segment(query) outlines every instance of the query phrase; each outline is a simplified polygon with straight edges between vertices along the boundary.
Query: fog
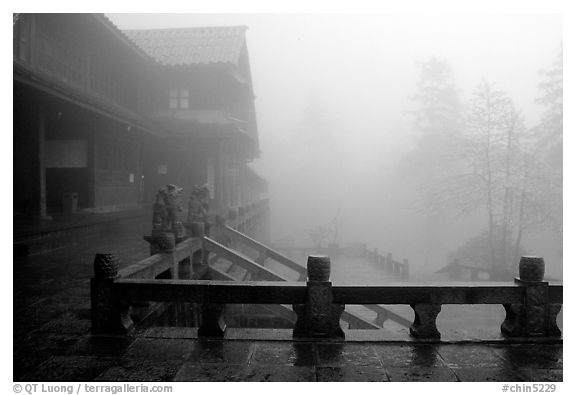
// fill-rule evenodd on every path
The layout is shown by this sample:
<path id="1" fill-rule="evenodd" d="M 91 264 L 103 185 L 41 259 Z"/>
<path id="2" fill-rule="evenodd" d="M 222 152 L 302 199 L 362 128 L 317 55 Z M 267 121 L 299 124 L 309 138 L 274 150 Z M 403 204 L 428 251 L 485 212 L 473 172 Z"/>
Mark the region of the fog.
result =
<path id="1" fill-rule="evenodd" d="M 415 147 L 420 134 L 414 128 L 414 112 L 419 107 L 414 98 L 418 92 L 421 69 L 418 65 L 434 57 L 449 65 L 462 103 L 467 106 L 476 87 L 484 81 L 505 92 L 523 116 L 526 129 L 534 128 L 540 123 L 546 108 L 535 101 L 542 96 L 539 86 L 543 79 L 540 70 L 550 69 L 562 48 L 562 19 L 554 15 L 462 15 L 382 15 L 212 14 L 106 14 L 120 29 L 245 25 L 257 111 L 261 156 L 251 165 L 268 181 L 272 212 L 272 240 L 276 243 L 293 242 L 298 245 L 313 245 L 308 231 L 322 226 L 338 232 L 330 237 L 340 244 L 359 242 L 410 260 L 413 272 L 429 273 L 447 264 L 449 253 L 487 229 L 485 217 L 481 207 L 459 218 L 449 213 L 436 220 L 432 232 L 427 227 L 423 213 L 417 206 L 417 192 L 407 184 L 401 170 L 404 159 Z M 541 227 L 526 234 L 522 243 L 527 253 L 545 256 L 547 272 L 556 277 L 562 277 L 561 241 L 545 228 Z"/>

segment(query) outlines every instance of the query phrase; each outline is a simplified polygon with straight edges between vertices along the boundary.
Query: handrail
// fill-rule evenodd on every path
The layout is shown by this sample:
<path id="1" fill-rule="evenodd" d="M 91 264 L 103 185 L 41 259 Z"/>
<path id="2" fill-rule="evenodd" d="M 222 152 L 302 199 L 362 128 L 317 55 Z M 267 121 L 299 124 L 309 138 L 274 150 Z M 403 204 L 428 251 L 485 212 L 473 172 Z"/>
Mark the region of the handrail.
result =
<path id="1" fill-rule="evenodd" d="M 268 304 L 264 304 L 263 307 L 272 313 L 281 317 L 289 321 L 290 322 L 294 323 L 296 318 L 296 314 L 288 306 L 282 305 Z M 236 281 L 236 279 L 228 274 L 218 269 L 213 267 L 209 267 L 210 278 L 214 280 L 232 281 Z"/>
<path id="2" fill-rule="evenodd" d="M 373 286 L 333 286 L 334 303 L 357 304 L 474 304 L 519 304 L 523 302 L 524 294 L 524 288 L 515 283 L 489 282 L 459 283 L 396 284 Z M 556 284 L 548 284 L 548 298 L 551 303 L 562 303 L 563 299 L 562 292 L 563 286 Z"/>
<path id="3" fill-rule="evenodd" d="M 154 278 L 159 274 L 173 267 L 174 263 L 189 258 L 195 253 L 202 249 L 202 243 L 200 238 L 189 238 L 176 245 L 172 251 L 161 252 L 146 258 L 123 269 L 118 272 L 119 277 L 128 278 Z"/>
<path id="4" fill-rule="evenodd" d="M 223 226 L 224 233 L 230 237 L 239 241 L 256 250 L 260 253 L 264 253 L 266 257 L 272 259 L 297 272 L 297 273 L 306 275 L 306 268 L 300 265 L 289 258 L 263 244 L 236 230 L 228 226 Z"/>
<path id="5" fill-rule="evenodd" d="M 248 304 L 275 305 L 290 304 L 300 307 L 295 312 L 298 318 L 294 328 L 295 337 L 299 330 L 313 335 L 316 322 L 323 322 L 334 329 L 326 332 L 328 337 L 343 336 L 338 323 L 345 304 L 408 304 L 414 309 L 415 317 L 409 332 L 417 338 L 440 338 L 436 324 L 436 318 L 443 304 L 503 304 L 508 314 L 501 327 L 503 332 L 509 336 L 557 337 L 561 335 L 555 321 L 563 300 L 562 285 L 542 283 L 536 284 L 521 283 L 491 284 L 482 283 L 450 285 L 436 283 L 412 285 L 364 286 L 331 286 L 329 282 L 316 281 L 312 283 L 272 281 L 240 281 L 135 279 L 117 278 L 112 279 L 93 279 L 93 292 L 100 293 L 104 290 L 109 296 L 95 306 L 100 309 L 93 313 L 93 329 L 96 318 L 101 320 L 99 328 L 119 328 L 124 320 L 128 320 L 126 306 L 138 302 L 189 302 L 200 303 L 206 307 L 203 314 L 205 320 L 202 331 L 223 335 L 224 328 L 212 332 L 224 304 Z M 538 287 L 545 291 L 540 298 L 533 298 Z M 535 320 L 532 316 L 524 317 L 529 311 L 542 317 Z M 116 327 L 110 325 L 110 320 L 117 320 Z M 352 317 L 353 322 L 358 317 Z M 310 298 L 315 293 L 316 297 Z"/>
<path id="6" fill-rule="evenodd" d="M 232 250 L 205 236 L 204 238 L 189 238 L 176 245 L 172 251 L 155 254 L 119 271 L 119 278 L 146 279 L 154 278 L 161 273 L 170 269 L 174 269 L 175 264 L 187 258 L 191 258 L 193 254 L 203 249 L 232 261 L 247 271 L 252 271 L 265 280 L 288 281 L 291 280 L 275 273 L 253 261 L 243 257 Z M 306 269 L 295 262 L 260 243 L 231 228 L 226 227 L 227 234 L 246 243 L 265 251 L 267 256 L 296 271 L 301 275 L 301 279 L 306 277 Z M 351 312 L 343 312 L 343 319 L 357 328 L 370 329 L 381 329 L 379 326 Z M 401 324 L 407 326 L 410 322 L 405 318 L 381 306 L 375 305 L 365 305 L 367 309 L 388 317 Z M 236 279 L 211 267 L 210 271 L 214 276 L 214 278 L 231 281 Z M 173 271 L 177 276 L 177 269 Z"/>
<path id="7" fill-rule="evenodd" d="M 296 282 L 262 281 L 253 282 L 201 280 L 176 280 L 166 279 L 162 280 L 138 279 L 119 279 L 114 282 L 114 287 L 123 298 L 132 302 L 147 301 L 170 302 L 212 303 L 233 304 L 303 304 L 306 299 L 306 285 Z"/>
<path id="8" fill-rule="evenodd" d="M 384 267 L 384 269 L 406 280 L 409 278 L 409 270 L 410 266 L 408 260 L 405 259 L 401 262 L 394 260 L 391 253 L 389 253 L 385 256 L 380 254 L 377 249 L 371 250 L 367 249 L 363 243 L 361 253 L 365 258 L 373 260 Z M 352 250 L 353 251 L 357 250 L 357 248 L 349 247 L 324 247 L 320 248 L 306 247 L 291 247 L 287 248 L 278 248 L 278 250 L 291 251 L 298 251 L 307 254 L 316 254 L 320 253 L 324 254 L 339 253 Z"/>
<path id="9" fill-rule="evenodd" d="M 127 279 L 121 278 L 114 281 L 114 286 L 126 300 L 136 301 L 187 302 L 237 304 L 301 304 L 305 302 L 307 285 L 301 282 L 275 281 L 233 281 L 199 280 L 147 279 Z M 352 305 L 377 304 L 511 304 L 523 302 L 524 287 L 514 283 L 507 283 L 496 285 L 479 282 L 456 286 L 436 283 L 426 285 L 380 286 L 332 286 L 333 303 Z M 549 294 L 548 299 L 550 303 L 563 303 L 562 285 L 548 285 Z"/>
<path id="10" fill-rule="evenodd" d="M 203 237 L 203 247 L 205 251 L 214 253 L 238 265 L 246 270 L 254 270 L 262 278 L 268 280 L 287 281 L 287 279 L 252 261 L 238 254 L 232 250 L 217 242 L 208 237 Z"/>
<path id="11" fill-rule="evenodd" d="M 248 271 L 253 270 L 259 278 L 266 280 L 284 281 L 289 282 L 289 279 L 275 273 L 253 261 L 244 257 L 241 255 L 208 237 L 203 237 L 204 249 L 208 252 L 214 253 L 226 259 Z M 350 322 L 354 322 L 356 326 L 360 327 L 363 329 L 381 329 L 380 327 L 365 319 L 351 312 L 344 312 L 343 319 Z M 306 274 L 305 269 L 303 274 Z"/>
<path id="12" fill-rule="evenodd" d="M 295 271 L 300 275 L 299 280 L 305 280 L 307 272 L 305 268 L 289 258 L 279 253 L 265 245 L 226 225 L 221 227 L 225 235 L 237 241 L 241 242 L 257 251 L 260 254 L 256 261 L 260 260 L 263 257 L 270 258 L 283 265 Z M 380 315 L 385 315 L 396 322 L 405 326 L 409 326 L 410 322 L 405 318 L 383 307 L 375 305 L 365 305 L 366 308 Z M 380 329 L 381 327 L 370 322 L 364 319 L 358 320 L 359 317 L 352 313 L 344 312 L 342 317 L 346 321 L 355 322 L 360 327 L 364 329 Z M 264 263 L 262 261 L 258 263 Z"/>

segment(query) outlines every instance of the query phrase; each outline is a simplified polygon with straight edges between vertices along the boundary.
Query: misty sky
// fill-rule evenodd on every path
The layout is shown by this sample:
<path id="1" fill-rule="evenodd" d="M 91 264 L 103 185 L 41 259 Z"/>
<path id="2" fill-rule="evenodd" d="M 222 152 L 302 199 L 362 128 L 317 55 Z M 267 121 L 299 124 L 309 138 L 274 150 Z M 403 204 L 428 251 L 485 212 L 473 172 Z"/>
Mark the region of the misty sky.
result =
<path id="1" fill-rule="evenodd" d="M 415 223 L 398 216 L 398 211 L 407 210 L 410 204 L 399 197 L 395 201 L 388 189 L 397 187 L 386 182 L 402 155 L 409 150 L 413 140 L 411 111 L 415 108 L 410 99 L 416 92 L 419 73 L 417 62 L 435 56 L 449 61 L 465 104 L 472 91 L 483 79 L 506 91 L 523 113 L 528 127 L 536 126 L 543 108 L 534 102 L 538 96 L 539 70 L 551 67 L 562 46 L 562 17 L 558 15 L 413 15 L 287 14 L 107 14 L 120 29 L 244 25 L 248 27 L 247 38 L 255 95 L 262 156 L 254 165 L 270 181 L 270 194 L 275 208 L 276 228 L 292 236 L 297 229 L 294 218 L 307 218 L 310 223 L 302 224 L 299 231 L 315 223 L 328 225 L 336 215 L 346 226 L 340 233 L 351 240 L 353 235 L 371 245 L 409 255 L 411 246 L 407 241 L 415 231 Z M 312 103 L 326 116 L 331 135 L 325 137 L 335 143 L 325 147 L 321 141 L 312 147 L 294 146 L 294 137 L 302 127 L 303 112 Z M 380 221 L 402 221 L 406 226 L 376 234 L 365 231 Z M 462 231 L 454 228 L 455 235 Z"/>
<path id="2" fill-rule="evenodd" d="M 309 104 L 311 95 L 341 124 L 340 137 L 346 147 L 353 147 L 363 161 L 385 156 L 393 162 L 412 140 L 410 111 L 414 108 L 410 99 L 415 93 L 419 76 L 416 62 L 435 56 L 446 59 L 451 65 L 464 99 L 482 79 L 492 82 L 510 95 L 525 116 L 529 127 L 538 121 L 542 108 L 534 103 L 540 79 L 538 71 L 551 65 L 562 45 L 562 19 L 560 15 L 521 15 L 499 16 L 477 15 L 414 15 L 255 14 L 107 14 L 121 29 L 240 25 L 248 26 L 247 36 L 263 154 L 261 162 L 276 157 L 276 151 L 284 149 L 285 141 L 302 116 L 302 110 Z M 270 166 L 259 166 L 264 173 Z"/>

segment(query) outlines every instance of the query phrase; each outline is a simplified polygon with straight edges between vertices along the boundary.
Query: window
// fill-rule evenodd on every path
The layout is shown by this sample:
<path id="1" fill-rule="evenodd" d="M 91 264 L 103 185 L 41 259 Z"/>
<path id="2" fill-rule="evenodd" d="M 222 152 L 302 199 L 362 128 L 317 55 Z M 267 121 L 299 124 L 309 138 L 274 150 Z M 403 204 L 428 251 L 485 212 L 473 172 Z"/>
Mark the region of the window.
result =
<path id="1" fill-rule="evenodd" d="M 190 94 L 189 89 L 176 89 L 172 88 L 174 89 L 170 89 L 169 100 L 169 109 L 189 109 L 189 100 Z"/>

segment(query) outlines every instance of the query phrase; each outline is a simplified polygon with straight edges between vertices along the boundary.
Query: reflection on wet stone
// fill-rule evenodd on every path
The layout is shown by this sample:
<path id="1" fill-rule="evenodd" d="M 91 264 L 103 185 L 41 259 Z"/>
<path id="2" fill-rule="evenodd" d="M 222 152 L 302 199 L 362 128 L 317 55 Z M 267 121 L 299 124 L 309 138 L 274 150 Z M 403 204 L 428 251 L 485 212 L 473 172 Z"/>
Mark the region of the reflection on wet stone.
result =
<path id="1" fill-rule="evenodd" d="M 412 353 L 412 364 L 416 366 L 431 367 L 437 365 L 440 361 L 437 350 L 438 350 L 438 345 L 429 345 L 427 346 L 417 346 L 413 348 Z"/>
<path id="2" fill-rule="evenodd" d="M 500 347 L 494 349 L 499 355 L 512 364 L 518 367 L 526 368 L 545 369 L 562 369 L 563 365 L 563 350 L 561 345 L 549 345 L 543 344 L 542 346 L 536 347 L 532 345 L 508 345 L 505 347 Z"/>
<path id="3" fill-rule="evenodd" d="M 326 343 L 319 343 L 317 345 L 319 361 L 318 359 L 318 365 L 325 366 L 355 365 L 360 366 L 382 366 L 380 361 L 372 346 L 367 344 Z"/>
<path id="4" fill-rule="evenodd" d="M 190 362 L 182 365 L 182 366 L 174 378 L 174 381 L 197 382 L 233 382 L 244 381 L 245 377 L 246 365 L 224 364 L 197 364 Z"/>
<path id="5" fill-rule="evenodd" d="M 384 367 L 409 367 L 413 366 L 422 367 L 441 367 L 445 366 L 438 354 L 436 345 L 427 345 L 374 345 L 373 347 L 381 361 Z"/>
<path id="6" fill-rule="evenodd" d="M 389 381 L 385 370 L 381 367 L 365 366 L 337 366 L 335 367 L 318 367 L 316 371 L 317 377 L 317 381 L 322 382 L 378 382 Z"/>
<path id="7" fill-rule="evenodd" d="M 247 363 L 251 356 L 253 348 L 252 342 L 244 341 L 220 341 L 198 340 L 195 344 L 193 349 L 188 359 L 190 362 L 207 363 L 219 363 L 223 362 L 235 364 L 236 363 Z"/>
<path id="8" fill-rule="evenodd" d="M 441 345 L 437 350 L 448 366 L 452 367 L 499 368 L 512 367 L 511 363 L 503 358 L 493 351 L 492 347 L 483 345 L 451 344 L 453 345 Z"/>
<path id="9" fill-rule="evenodd" d="M 256 365 L 279 365 L 302 366 L 310 366 L 314 365 L 314 346 L 310 343 L 306 343 L 268 342 L 258 342 L 255 346 L 254 354 L 249 363 Z"/>

